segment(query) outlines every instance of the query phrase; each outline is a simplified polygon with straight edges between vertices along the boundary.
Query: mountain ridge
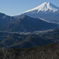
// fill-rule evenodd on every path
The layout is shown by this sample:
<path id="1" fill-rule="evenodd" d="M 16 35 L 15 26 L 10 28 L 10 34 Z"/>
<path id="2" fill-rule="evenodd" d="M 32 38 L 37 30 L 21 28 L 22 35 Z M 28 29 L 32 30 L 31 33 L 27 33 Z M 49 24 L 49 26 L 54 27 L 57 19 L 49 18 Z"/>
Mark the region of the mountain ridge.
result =
<path id="1" fill-rule="evenodd" d="M 13 32 L 29 32 L 36 31 L 49 29 L 53 28 L 58 27 L 58 25 L 53 23 L 47 23 L 47 22 L 42 20 L 38 18 L 34 18 L 26 15 L 22 15 L 16 18 L 12 17 L 9 16 L 2 13 L 0 13 L 0 31 L 6 31 L 10 32 L 8 31 Z"/>
<path id="2" fill-rule="evenodd" d="M 59 7 L 58 7 L 53 4 L 49 2 L 46 2 L 42 4 L 37 7 L 34 8 L 24 12 L 22 14 L 14 16 L 15 17 L 19 17 L 21 15 L 25 15 L 35 18 L 40 18 L 45 19 L 45 21 L 53 23 L 55 23 L 59 24 Z"/>

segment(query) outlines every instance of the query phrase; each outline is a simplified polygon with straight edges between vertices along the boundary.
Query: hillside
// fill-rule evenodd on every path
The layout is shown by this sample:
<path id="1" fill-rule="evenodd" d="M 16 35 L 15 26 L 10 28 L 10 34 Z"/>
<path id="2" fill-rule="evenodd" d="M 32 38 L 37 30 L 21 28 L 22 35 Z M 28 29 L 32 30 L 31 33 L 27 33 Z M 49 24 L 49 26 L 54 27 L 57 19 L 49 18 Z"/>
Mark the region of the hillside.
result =
<path id="1" fill-rule="evenodd" d="M 5 21 L 7 23 L 3 25 L 0 29 L 0 31 L 4 31 L 15 32 L 30 32 L 42 30 L 54 28 L 58 27 L 58 25 L 53 23 L 48 23 L 42 20 L 37 18 L 33 18 L 25 15 L 21 15 L 23 16 L 18 17 L 13 20 L 12 19 L 8 22 Z M 2 21 L 4 22 L 4 20 Z"/>
<path id="2" fill-rule="evenodd" d="M 0 59 L 59 59 L 59 44 L 53 43 L 55 44 L 51 44 L 44 46 L 43 46 L 32 48 L 25 49 L 21 49 L 17 48 L 19 49 L 15 48 L 10 49 L 0 48 Z"/>
<path id="3" fill-rule="evenodd" d="M 14 48 L 27 48 L 40 46 L 45 45 L 52 43 L 59 43 L 59 29 L 54 29 L 56 30 L 45 32 L 40 33 L 39 31 L 39 34 L 27 34 L 27 36 L 24 32 L 24 34 L 16 33 L 8 33 L 0 32 L 1 33 L 0 38 L 0 47 Z"/>

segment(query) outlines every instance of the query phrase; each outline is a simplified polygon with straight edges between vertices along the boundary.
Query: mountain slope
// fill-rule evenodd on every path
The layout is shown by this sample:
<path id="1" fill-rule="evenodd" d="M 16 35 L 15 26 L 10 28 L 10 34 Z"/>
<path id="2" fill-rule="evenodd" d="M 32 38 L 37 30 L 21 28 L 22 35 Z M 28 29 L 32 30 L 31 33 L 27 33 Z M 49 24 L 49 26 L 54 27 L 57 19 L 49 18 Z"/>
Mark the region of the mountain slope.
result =
<path id="1" fill-rule="evenodd" d="M 22 32 L 35 31 L 47 29 L 53 28 L 59 26 L 57 24 L 49 23 L 46 22 L 42 20 L 37 18 L 33 18 L 25 15 L 21 15 L 20 17 L 14 18 L 10 16 L 6 15 L 2 13 L 0 13 L 0 31 L 4 31 L 17 32 Z"/>
<path id="2" fill-rule="evenodd" d="M 59 29 L 55 29 L 55 30 L 37 35 L 35 33 L 34 35 L 27 35 L 27 36 L 25 36 L 26 38 L 24 40 L 22 40 L 15 44 L 8 46 L 11 47 L 11 48 L 14 47 L 14 48 L 29 48 L 29 47 L 35 47 L 36 46 L 46 45 L 51 43 L 58 43 L 59 44 Z M 24 36 L 23 36 L 24 37 Z"/>
<path id="3" fill-rule="evenodd" d="M 44 46 L 43 46 L 32 48 L 24 49 L 14 48 L 10 49 L 0 48 L 0 59 L 59 59 L 59 44 L 53 43 L 55 44 L 51 44 Z"/>
<path id="4" fill-rule="evenodd" d="M 3 26 L 7 23 L 11 21 L 12 20 L 14 20 L 14 18 L 3 13 L 0 13 L 0 28 Z"/>
<path id="5" fill-rule="evenodd" d="M 59 23 L 59 7 L 56 6 L 49 2 L 46 2 L 42 4 L 37 7 L 30 10 L 26 11 L 20 15 L 24 14 L 22 15 L 27 15 L 31 17 L 37 18 L 41 18 L 47 20 L 45 21 L 50 22 Z M 19 14 L 17 17 L 20 16 Z"/>
<path id="6" fill-rule="evenodd" d="M 5 31 L 18 32 L 27 32 L 30 31 L 28 32 L 32 31 L 36 31 L 48 29 L 53 28 L 59 26 L 57 24 L 49 23 L 46 22 L 42 20 L 37 18 L 33 18 L 25 15 L 21 15 L 23 16 L 18 17 L 14 20 L 12 20 L 5 25 L 0 28 L 1 31 Z"/>
<path id="7" fill-rule="evenodd" d="M 22 34 L 18 33 L 20 34 L 16 33 L 8 33 L 0 32 L 0 34 L 4 34 L 2 35 L 0 35 L 0 47 L 14 48 L 27 48 L 40 46 L 45 45 L 52 43 L 59 43 L 59 29 L 54 29 L 56 30 L 50 31 L 43 33 L 39 34 L 41 33 L 37 34 L 26 34 L 28 35 L 24 34 Z"/>
<path id="8" fill-rule="evenodd" d="M 42 4 L 37 7 L 27 11 L 26 12 L 34 11 L 32 12 L 35 13 L 41 12 L 39 11 L 48 12 L 57 12 L 58 11 L 59 13 L 59 7 L 56 6 L 49 2 L 46 2 Z M 37 12 L 35 12 L 35 11 L 36 11 Z"/>

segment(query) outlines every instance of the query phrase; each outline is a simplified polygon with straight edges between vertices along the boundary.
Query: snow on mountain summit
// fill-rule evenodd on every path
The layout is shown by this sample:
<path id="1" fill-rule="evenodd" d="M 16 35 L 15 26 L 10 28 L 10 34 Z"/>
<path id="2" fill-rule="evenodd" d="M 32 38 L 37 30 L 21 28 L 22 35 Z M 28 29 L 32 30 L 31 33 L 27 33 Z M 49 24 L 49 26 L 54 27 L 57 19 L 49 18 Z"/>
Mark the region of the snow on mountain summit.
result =
<path id="1" fill-rule="evenodd" d="M 47 10 L 52 11 L 54 12 L 59 10 L 59 8 L 55 6 L 49 2 L 46 2 L 41 5 L 37 7 L 38 11 L 49 11 Z"/>
<path id="2" fill-rule="evenodd" d="M 15 17 L 19 17 L 21 15 L 26 15 L 34 18 L 38 18 L 45 19 L 43 21 L 49 22 L 53 23 L 51 22 L 56 23 L 58 23 L 59 25 L 59 7 L 58 7 L 53 4 L 49 2 L 44 2 L 44 3 L 34 8 L 24 12 L 21 14 L 20 15 L 16 15 Z"/>
<path id="3" fill-rule="evenodd" d="M 49 11 L 54 12 L 59 11 L 59 7 L 56 6 L 49 2 L 44 2 L 44 3 L 35 8 L 32 9 L 24 12 L 24 13 L 34 11 L 34 13 L 37 12 L 44 11 L 44 12 L 48 11 L 51 12 Z"/>

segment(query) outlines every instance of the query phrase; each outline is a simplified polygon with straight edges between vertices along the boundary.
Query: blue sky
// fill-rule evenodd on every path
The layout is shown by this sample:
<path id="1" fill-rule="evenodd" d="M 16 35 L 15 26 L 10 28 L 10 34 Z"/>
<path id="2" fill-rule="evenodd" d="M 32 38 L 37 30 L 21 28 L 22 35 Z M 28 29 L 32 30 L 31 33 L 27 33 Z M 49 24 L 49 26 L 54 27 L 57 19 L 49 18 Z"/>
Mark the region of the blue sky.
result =
<path id="1" fill-rule="evenodd" d="M 22 13 L 23 12 L 38 6 L 43 3 L 46 2 L 50 2 L 59 7 L 59 0 L 0 0 L 0 12 L 4 13 L 11 16 L 17 15 Z"/>

